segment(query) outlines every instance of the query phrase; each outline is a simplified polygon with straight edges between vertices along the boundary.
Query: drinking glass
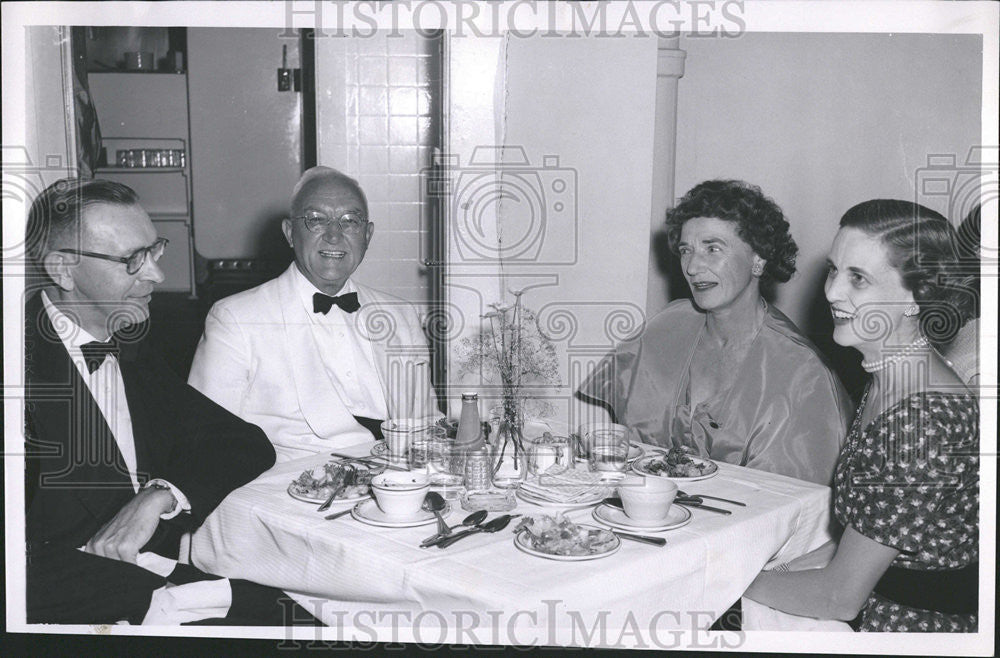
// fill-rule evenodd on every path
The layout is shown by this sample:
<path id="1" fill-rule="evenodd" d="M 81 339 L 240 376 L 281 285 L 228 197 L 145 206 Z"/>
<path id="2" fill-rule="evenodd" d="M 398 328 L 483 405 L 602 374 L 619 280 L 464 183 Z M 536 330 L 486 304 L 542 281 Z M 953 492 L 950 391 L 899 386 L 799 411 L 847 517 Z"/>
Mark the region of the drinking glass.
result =
<path id="1" fill-rule="evenodd" d="M 390 461 L 404 461 L 411 444 L 419 437 L 424 437 L 433 423 L 432 419 L 420 418 L 422 419 L 407 418 L 405 419 L 392 419 L 384 421 L 381 425 L 382 432 L 386 442 Z"/>
<path id="2" fill-rule="evenodd" d="M 455 438 L 448 438 L 446 429 L 436 425 L 429 432 L 427 442 L 428 460 L 428 471 L 433 485 L 446 486 L 459 486 L 463 483 L 464 468 L 461 451 L 456 447 Z"/>
<path id="3" fill-rule="evenodd" d="M 629 434 L 626 426 L 609 424 L 589 429 L 584 438 L 587 446 L 590 471 L 597 472 L 608 476 L 625 472 L 629 447 Z"/>
<path id="4" fill-rule="evenodd" d="M 570 438 L 566 436 L 558 436 L 550 435 L 537 438 L 530 442 L 526 442 L 526 448 L 528 452 L 528 464 L 530 473 L 537 476 L 545 474 L 550 475 L 561 473 L 572 466 L 573 456 L 573 451 Z"/>

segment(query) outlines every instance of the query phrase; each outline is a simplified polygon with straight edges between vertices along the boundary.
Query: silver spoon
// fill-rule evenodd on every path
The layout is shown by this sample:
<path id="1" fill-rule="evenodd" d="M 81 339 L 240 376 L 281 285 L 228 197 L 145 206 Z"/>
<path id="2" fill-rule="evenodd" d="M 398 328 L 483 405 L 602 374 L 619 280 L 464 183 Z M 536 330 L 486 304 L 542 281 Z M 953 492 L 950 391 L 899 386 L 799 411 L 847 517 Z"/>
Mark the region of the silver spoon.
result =
<path id="1" fill-rule="evenodd" d="M 423 507 L 428 510 L 433 512 L 436 518 L 439 534 L 446 535 L 450 533 L 450 528 L 441 515 L 441 510 L 445 509 L 446 503 L 439 493 L 430 490 L 426 495 Z"/>
<path id="2" fill-rule="evenodd" d="M 460 523 L 453 526 L 449 527 L 447 532 L 443 533 L 437 533 L 428 537 L 422 541 L 420 546 L 423 548 L 428 547 L 445 536 L 450 535 L 452 531 L 462 527 L 470 527 L 479 525 L 488 515 L 487 510 L 479 510 L 469 515 Z"/>
<path id="3" fill-rule="evenodd" d="M 482 525 L 476 526 L 470 529 L 444 539 L 438 542 L 436 546 L 442 549 L 450 546 L 459 540 L 470 535 L 481 532 L 490 533 L 494 533 L 504 529 L 512 520 L 520 515 L 513 515 L 505 514 L 494 519 Z"/>

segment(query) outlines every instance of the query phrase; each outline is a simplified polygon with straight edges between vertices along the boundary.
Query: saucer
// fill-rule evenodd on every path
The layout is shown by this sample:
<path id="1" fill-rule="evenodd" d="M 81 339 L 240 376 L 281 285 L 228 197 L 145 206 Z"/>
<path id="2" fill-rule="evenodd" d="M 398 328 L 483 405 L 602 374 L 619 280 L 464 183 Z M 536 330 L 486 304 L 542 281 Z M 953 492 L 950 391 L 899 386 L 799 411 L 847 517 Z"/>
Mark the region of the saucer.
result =
<path id="1" fill-rule="evenodd" d="M 436 523 L 436 518 L 433 512 L 421 509 L 414 517 L 401 519 L 386 516 L 373 498 L 358 503 L 351 511 L 352 517 L 363 523 L 374 526 L 396 528 L 404 528 L 421 526 Z M 442 516 L 448 515 L 452 509 L 449 503 L 441 512 Z"/>
<path id="2" fill-rule="evenodd" d="M 606 504 L 601 504 L 593 510 L 592 515 L 598 521 L 604 524 L 617 529 L 627 531 L 639 530 L 644 531 L 664 531 L 679 528 L 690 522 L 692 515 L 690 510 L 679 505 L 672 505 L 666 519 L 654 522 L 638 521 L 627 516 L 623 510 Z"/>

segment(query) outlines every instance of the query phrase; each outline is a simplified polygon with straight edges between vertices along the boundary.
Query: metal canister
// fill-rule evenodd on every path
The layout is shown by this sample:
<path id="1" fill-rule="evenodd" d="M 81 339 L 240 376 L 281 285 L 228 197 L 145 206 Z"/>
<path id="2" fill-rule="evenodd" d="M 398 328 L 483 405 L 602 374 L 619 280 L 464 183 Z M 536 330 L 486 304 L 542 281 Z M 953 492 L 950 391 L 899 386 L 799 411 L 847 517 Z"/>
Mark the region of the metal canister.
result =
<path id="1" fill-rule="evenodd" d="M 478 449 L 470 451 L 465 455 L 464 468 L 464 480 L 466 489 L 468 492 L 489 490 L 491 483 L 491 460 L 487 446 Z"/>

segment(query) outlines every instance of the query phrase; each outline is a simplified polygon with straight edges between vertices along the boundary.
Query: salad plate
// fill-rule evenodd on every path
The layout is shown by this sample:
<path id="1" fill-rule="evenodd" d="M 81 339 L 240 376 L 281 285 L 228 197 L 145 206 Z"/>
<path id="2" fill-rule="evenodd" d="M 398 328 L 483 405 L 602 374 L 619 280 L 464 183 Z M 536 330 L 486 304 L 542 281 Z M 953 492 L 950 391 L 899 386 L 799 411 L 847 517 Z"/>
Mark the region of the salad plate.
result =
<path id="1" fill-rule="evenodd" d="M 356 480 L 354 484 L 346 486 L 332 503 L 351 502 L 361 500 L 369 496 L 371 478 L 374 471 L 361 464 L 346 466 L 335 459 L 323 465 L 305 470 L 287 486 L 287 493 L 294 499 L 309 503 L 318 504 L 326 502 L 330 495 L 342 485 L 346 476 L 353 471 Z"/>
<path id="2" fill-rule="evenodd" d="M 677 450 L 671 450 L 663 454 L 653 454 L 640 459 L 632 463 L 631 469 L 638 474 L 649 476 L 662 477 L 679 482 L 689 482 L 707 479 L 715 476 L 718 472 L 718 465 L 710 460 L 692 456 Z"/>
<path id="3" fill-rule="evenodd" d="M 326 502 L 328 496 L 317 496 L 310 493 L 301 493 L 295 490 L 296 488 L 294 481 L 288 487 L 287 492 L 292 498 L 306 503 L 319 504 Z M 371 497 L 367 491 L 363 493 L 359 493 L 346 497 L 339 497 L 333 500 L 331 504 L 335 505 L 340 503 L 355 502 Z"/>
<path id="4" fill-rule="evenodd" d="M 617 552 L 621 547 L 621 539 L 611 531 L 597 526 L 577 524 L 560 517 L 541 516 L 534 518 L 525 518 L 515 530 L 514 544 L 520 550 L 528 554 L 546 559 L 571 562 L 592 560 L 607 557 Z"/>

